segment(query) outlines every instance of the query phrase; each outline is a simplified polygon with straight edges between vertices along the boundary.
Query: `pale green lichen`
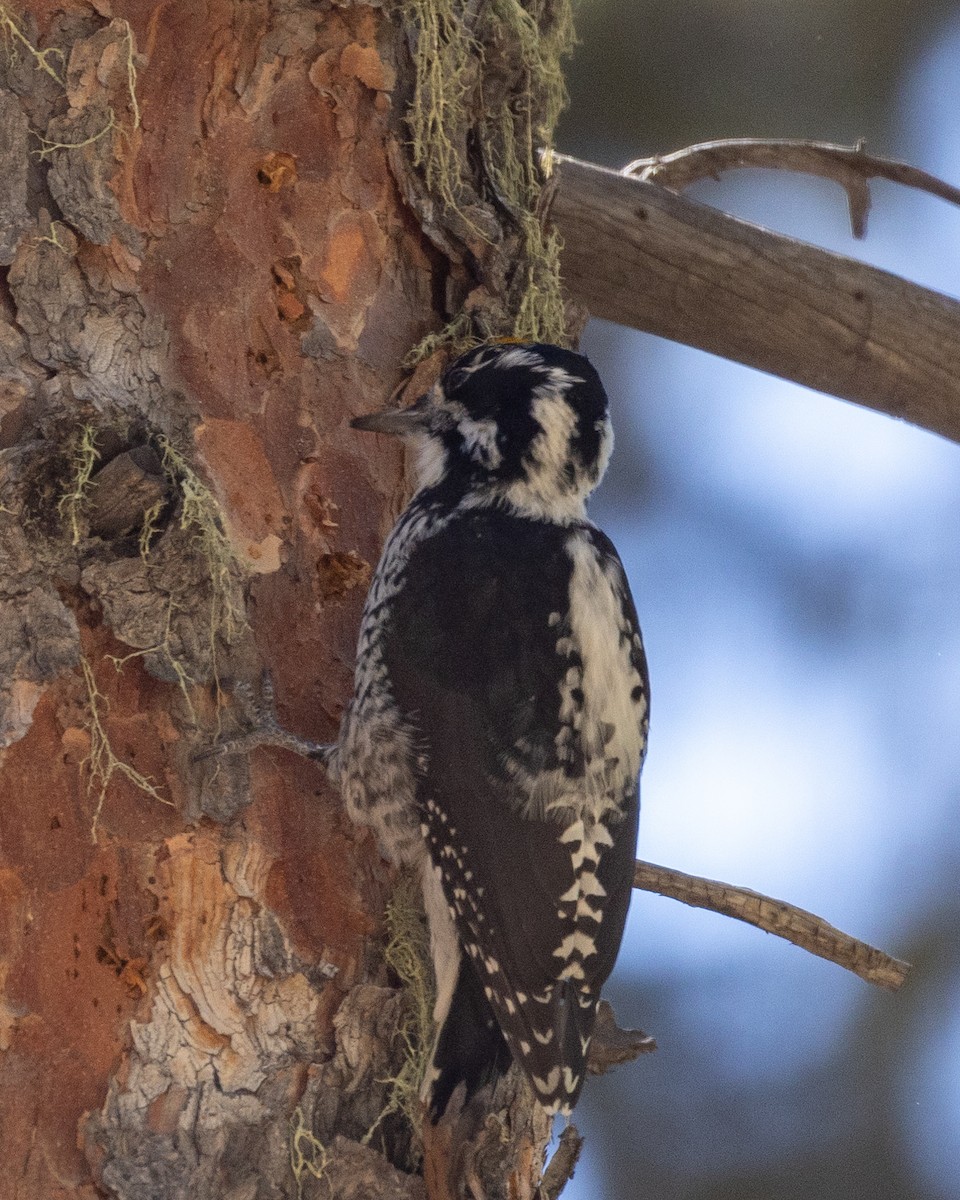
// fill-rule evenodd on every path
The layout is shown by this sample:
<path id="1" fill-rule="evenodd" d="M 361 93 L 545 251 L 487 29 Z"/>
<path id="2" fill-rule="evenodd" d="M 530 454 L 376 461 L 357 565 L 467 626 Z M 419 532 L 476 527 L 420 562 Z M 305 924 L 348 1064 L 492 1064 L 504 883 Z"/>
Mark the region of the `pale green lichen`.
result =
<path id="1" fill-rule="evenodd" d="M 38 235 L 34 240 L 34 244 L 38 245 L 43 244 L 48 244 L 52 245 L 64 253 L 70 253 L 69 249 L 60 239 L 60 230 L 68 230 L 67 226 L 61 222 L 50 220 L 49 225 L 49 235 Z"/>
<path id="2" fill-rule="evenodd" d="M 422 170 L 428 190 L 439 198 L 442 203 L 456 209 L 464 166 L 461 151 L 453 140 L 463 121 L 465 97 L 470 89 L 479 47 L 465 28 L 459 10 L 463 8 L 453 0 L 404 0 L 399 7 L 405 26 L 418 30 L 414 49 L 415 87 L 407 117 L 411 135 L 410 149 L 414 165 Z"/>
<path id="3" fill-rule="evenodd" d="M 134 60 L 134 41 L 132 28 L 127 20 L 121 21 L 125 28 L 126 58 L 125 62 L 130 106 L 132 117 L 132 127 L 135 130 L 140 128 L 141 116 L 139 104 L 136 93 L 137 77 L 137 72 Z"/>
<path id="4" fill-rule="evenodd" d="M 297 1200 L 302 1200 L 304 1183 L 308 1176 L 318 1180 L 323 1179 L 328 1169 L 329 1160 L 326 1148 L 310 1129 L 306 1126 L 302 1109 L 297 1106 L 290 1124 L 290 1164 L 297 1190 Z"/>
<path id="5" fill-rule="evenodd" d="M 114 129 L 120 128 L 112 108 L 109 108 L 106 121 L 101 129 L 93 135 L 76 142 L 67 142 L 51 140 L 35 131 L 31 131 L 40 143 L 39 148 L 33 152 L 41 162 L 58 150 L 70 150 L 81 149 L 94 144 L 99 141 Z"/>
<path id="6" fill-rule="evenodd" d="M 512 336 L 524 340 L 562 342 L 566 333 L 560 274 L 560 237 L 555 231 L 545 232 L 538 210 L 543 184 L 543 174 L 537 151 L 552 149 L 555 125 L 568 98 L 560 62 L 572 49 L 574 38 L 571 6 L 566 2 L 551 5 L 552 21 L 546 25 L 547 4 L 542 0 L 528 0 L 527 7 L 518 0 L 492 0 L 489 19 L 494 38 L 519 47 L 526 79 L 517 103 L 488 116 L 489 138 L 502 149 L 487 165 L 498 189 L 518 213 L 523 235 L 525 280 L 514 317 Z"/>
<path id="7" fill-rule="evenodd" d="M 462 309 L 441 329 L 427 335 L 409 351 L 404 360 L 403 366 L 412 368 L 435 353 L 442 348 L 446 348 L 454 356 L 462 353 L 481 342 L 473 331 L 473 325 L 469 314 Z"/>
<path id="8" fill-rule="evenodd" d="M 57 513 L 65 521 L 69 531 L 72 545 L 78 545 L 82 537 L 82 529 L 80 521 L 83 505 L 89 493 L 91 479 L 100 456 L 96 446 L 96 431 L 92 425 L 84 425 L 77 431 L 67 457 L 70 475 L 66 489 L 61 495 L 57 505 Z"/>
<path id="9" fill-rule="evenodd" d="M 168 438 L 162 436 L 158 439 L 163 469 L 179 493 L 180 499 L 179 525 L 182 530 L 192 535 L 197 552 L 206 564 L 211 596 L 209 629 L 212 653 L 218 634 L 230 642 L 246 619 L 238 581 L 239 573 L 238 560 L 233 545 L 226 533 L 220 506 L 211 490 Z"/>
<path id="10" fill-rule="evenodd" d="M 58 150 L 76 150 L 95 144 L 115 129 L 125 134 L 140 127 L 141 113 L 136 91 L 137 77 L 133 29 L 128 21 L 124 19 L 119 22 L 124 27 L 125 65 L 129 108 L 131 117 L 130 128 L 118 121 L 113 108 L 108 108 L 104 126 L 91 135 L 75 142 L 52 139 L 31 129 L 39 144 L 39 148 L 33 152 L 42 161 Z M 58 46 L 40 50 L 27 37 L 22 27 L 6 5 L 0 5 L 0 36 L 8 59 L 14 60 L 18 53 L 25 52 L 34 60 L 36 68 L 47 74 L 62 88 L 67 87 L 63 73 L 66 67 L 66 54 Z M 51 58 L 58 59 L 62 71 L 57 71 L 51 64 Z"/>
<path id="11" fill-rule="evenodd" d="M 172 801 L 161 795 L 152 779 L 118 757 L 113 748 L 105 726 L 106 713 L 109 707 L 106 697 L 99 691 L 91 665 L 86 658 L 81 658 L 81 666 L 87 693 L 88 720 L 87 725 L 90 742 L 89 752 L 80 764 L 81 770 L 86 769 L 88 780 L 88 794 L 97 794 L 91 826 L 91 839 L 96 842 L 99 822 L 108 789 L 114 777 L 119 774 L 146 795 L 166 805 L 171 805 Z"/>
<path id="12" fill-rule="evenodd" d="M 191 722 L 196 723 L 196 715 L 189 688 L 197 682 L 189 671 L 186 664 L 174 650 L 173 621 L 175 616 L 185 610 L 170 596 L 167 605 L 163 638 L 155 644 L 144 648 L 134 650 L 122 656 L 114 655 L 106 656 L 118 673 L 122 670 L 126 663 L 134 659 L 155 655 L 159 655 L 167 668 L 174 676 L 186 706 Z M 216 661 L 214 658 L 212 666 L 214 677 L 217 678 Z"/>
<path id="13" fill-rule="evenodd" d="M 545 231 L 539 219 L 532 214 L 525 214 L 524 230 L 527 255 L 525 284 L 514 320 L 512 336 L 519 340 L 562 344 L 566 339 L 566 322 L 560 270 L 561 237 L 555 230 Z"/>
<path id="14" fill-rule="evenodd" d="M 567 98 L 561 63 L 575 41 L 570 0 L 492 0 L 472 19 L 465 0 L 402 0 L 398 8 L 407 29 L 413 29 L 414 92 L 407 115 L 412 162 L 422 171 L 428 191 L 478 233 L 461 207 L 465 181 L 471 177 L 466 135 L 473 111 L 471 132 L 481 148 L 483 166 L 503 206 L 512 214 L 520 229 L 522 253 L 514 292 L 512 321 L 502 331 L 520 340 L 565 341 L 565 316 L 559 269 L 561 243 L 555 231 L 545 232 L 538 209 L 545 178 L 538 151 L 551 149 L 556 122 Z M 508 103 L 484 104 L 483 86 L 488 60 L 500 46 L 506 56 L 519 52 L 521 78 Z M 464 313 L 457 314 L 444 330 L 421 342 L 409 357 L 416 362 L 441 345 L 456 350 L 465 348 Z"/>
<path id="15" fill-rule="evenodd" d="M 389 1097 L 377 1120 L 363 1140 L 368 1142 L 382 1122 L 393 1113 L 401 1113 L 412 1130 L 415 1138 L 410 1165 L 414 1168 L 419 1160 L 422 1117 L 420 1090 L 428 1068 L 433 1038 L 434 981 L 428 931 L 416 876 L 405 874 L 398 881 L 385 913 L 388 941 L 384 954 L 385 960 L 400 980 L 404 1001 L 404 1013 L 396 1032 L 401 1044 L 401 1062 L 396 1074 L 386 1082 L 390 1085 Z"/>
<path id="16" fill-rule="evenodd" d="M 138 537 L 138 549 L 141 560 L 146 561 L 153 541 L 160 531 L 159 519 L 163 510 L 165 502 L 162 498 L 146 509 L 143 514 L 143 520 Z"/>
<path id="17" fill-rule="evenodd" d="M 226 531 L 219 504 L 209 487 L 170 440 L 161 434 L 156 442 L 173 499 L 163 498 L 144 511 L 137 538 L 141 560 L 149 569 L 152 549 L 161 533 L 165 509 L 173 508 L 175 522 L 186 536 L 189 554 L 202 564 L 206 586 L 188 594 L 174 588 L 167 595 L 163 633 L 154 644 L 119 655 L 107 656 L 119 672 L 130 659 L 158 655 L 177 682 L 192 719 L 196 718 L 189 688 L 198 682 L 194 670 L 183 658 L 182 639 L 174 625 L 184 620 L 200 622 L 205 628 L 210 673 L 219 697 L 219 661 L 222 642 L 230 643 L 245 623 L 242 568 Z M 80 545 L 86 533 L 83 513 L 100 456 L 97 445 L 98 431 L 93 425 L 84 425 L 77 430 L 64 456 L 68 478 L 57 502 L 57 511 L 74 546 Z M 125 435 L 122 427 L 113 431 Z"/>
<path id="18" fill-rule="evenodd" d="M 161 435 L 157 440 L 164 472 L 177 498 L 179 528 L 187 534 L 193 550 L 203 564 L 207 578 L 206 619 L 211 673 L 219 696 L 218 639 L 231 640 L 244 620 L 240 571 L 233 548 L 224 531 L 219 505 L 209 488 L 169 440 Z M 80 767 L 88 774 L 88 790 L 96 795 L 91 834 L 95 840 L 109 785 L 118 774 L 148 796 L 165 804 L 173 803 L 162 796 L 153 780 L 120 758 L 113 750 L 104 722 L 109 703 L 99 690 L 90 664 L 85 659 L 80 662 L 86 686 L 90 748 Z M 178 617 L 194 620 L 194 611 L 173 595 L 168 595 L 163 636 L 156 644 L 121 655 L 105 655 L 119 673 L 129 660 L 158 654 L 177 682 L 192 720 L 196 719 L 189 688 L 197 682 L 181 656 L 173 622 Z M 75 546 L 82 538 L 81 512 L 99 454 L 96 447 L 96 432 L 92 426 L 82 426 L 67 459 L 72 467 L 69 489 L 59 500 L 58 511 L 67 523 Z M 144 512 L 138 540 L 141 559 L 149 567 L 151 546 L 159 532 L 163 510 L 170 501 L 160 500 Z"/>
<path id="19" fill-rule="evenodd" d="M 242 574 L 240 564 L 232 544 L 225 531 L 223 516 L 216 497 L 183 455 L 167 437 L 161 435 L 157 440 L 163 470 L 173 491 L 179 500 L 178 527 L 189 536 L 194 552 L 203 565 L 207 581 L 207 612 L 205 620 L 210 670 L 219 702 L 220 697 L 219 664 L 219 641 L 231 642 L 246 620 L 241 587 Z M 157 643 L 122 656 L 109 656 L 118 671 L 132 658 L 159 655 L 175 677 L 192 721 L 196 716 L 189 689 L 197 681 L 174 647 L 178 644 L 173 625 L 176 618 L 189 615 L 185 606 L 171 594 L 168 598 L 163 638 Z M 142 561 L 149 566 L 152 545 L 160 531 L 160 519 L 168 501 L 160 500 L 144 512 L 138 539 L 138 548 Z"/>
<path id="20" fill-rule="evenodd" d="M 13 59 L 21 49 L 34 59 L 35 67 L 54 79 L 60 86 L 64 86 L 64 81 L 60 73 L 51 66 L 50 57 L 59 58 L 61 70 L 65 67 L 65 57 L 63 51 L 57 47 L 40 50 L 30 42 L 23 30 L 6 5 L 0 5 L 0 36 L 3 40 L 7 57 Z"/>

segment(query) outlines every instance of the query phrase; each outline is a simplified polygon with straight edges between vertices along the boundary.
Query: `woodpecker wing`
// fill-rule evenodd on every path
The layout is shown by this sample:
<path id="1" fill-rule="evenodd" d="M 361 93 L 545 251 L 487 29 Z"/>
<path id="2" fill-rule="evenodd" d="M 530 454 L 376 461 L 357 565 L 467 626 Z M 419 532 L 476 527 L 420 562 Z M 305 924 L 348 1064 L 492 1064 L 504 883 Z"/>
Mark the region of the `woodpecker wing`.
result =
<path id="1" fill-rule="evenodd" d="M 579 1092 L 599 991 L 616 959 L 629 900 L 636 839 L 636 784 L 645 733 L 647 681 L 633 603 L 611 542 L 590 525 L 562 526 L 514 517 L 500 509 L 462 511 L 414 549 L 391 613 L 383 647 L 391 690 L 420 750 L 417 800 L 427 841 L 467 959 L 461 984 L 477 983 L 492 1008 L 513 1056 L 524 1066 L 545 1108 L 568 1111 Z"/>

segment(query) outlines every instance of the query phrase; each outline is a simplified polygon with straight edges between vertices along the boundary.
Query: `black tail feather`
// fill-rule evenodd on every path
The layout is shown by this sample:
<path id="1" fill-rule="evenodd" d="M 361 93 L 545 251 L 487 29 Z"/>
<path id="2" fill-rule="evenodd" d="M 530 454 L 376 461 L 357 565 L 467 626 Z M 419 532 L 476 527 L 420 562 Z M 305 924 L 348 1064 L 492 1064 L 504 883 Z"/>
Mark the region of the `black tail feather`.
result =
<path id="1" fill-rule="evenodd" d="M 447 1016 L 438 1037 L 432 1064 L 434 1080 L 430 1087 L 429 1106 L 432 1117 L 436 1119 L 443 1114 L 455 1089 L 462 1081 L 466 1086 L 466 1100 L 485 1084 L 505 1073 L 511 1062 L 511 1055 L 496 1018 L 470 962 L 462 957 L 456 986 Z"/>

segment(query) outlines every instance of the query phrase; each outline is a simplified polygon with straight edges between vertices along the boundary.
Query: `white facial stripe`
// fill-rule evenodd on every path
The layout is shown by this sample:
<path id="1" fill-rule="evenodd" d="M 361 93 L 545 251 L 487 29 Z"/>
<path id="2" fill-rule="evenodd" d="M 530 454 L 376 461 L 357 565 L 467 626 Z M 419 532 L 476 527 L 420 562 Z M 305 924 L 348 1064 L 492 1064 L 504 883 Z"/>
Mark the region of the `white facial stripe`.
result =
<path id="1" fill-rule="evenodd" d="M 582 378 L 571 374 L 561 367 L 553 366 L 549 367 L 543 366 L 542 371 L 547 377 L 547 387 L 552 391 L 565 392 L 571 389 L 574 384 L 587 382 Z"/>
<path id="2" fill-rule="evenodd" d="M 562 391 L 540 387 L 533 392 L 532 415 L 543 431 L 534 438 L 530 457 L 542 473 L 556 479 L 561 478 L 565 466 L 569 460 L 570 442 L 576 427 L 577 415 L 564 398 Z"/>
<path id="3" fill-rule="evenodd" d="M 490 365 L 491 357 L 495 356 L 495 352 L 493 348 L 488 347 L 479 352 L 475 361 L 468 366 L 461 366 L 455 369 L 466 376 L 474 374 L 477 371 L 486 366 Z"/>
<path id="4" fill-rule="evenodd" d="M 583 520 L 585 500 L 605 471 L 612 448 L 612 433 L 609 421 L 604 419 L 597 464 L 592 470 L 584 471 L 570 458 L 570 446 L 577 429 L 577 413 L 564 397 L 565 389 L 580 380 L 560 368 L 543 368 L 549 380 L 534 390 L 530 411 L 542 430 L 534 437 L 523 478 L 504 486 L 502 496 L 519 512 L 537 517 L 550 516 L 554 521 Z M 576 472 L 572 481 L 564 468 L 571 464 Z"/>
<path id="5" fill-rule="evenodd" d="M 492 365 L 498 369 L 510 369 L 518 367 L 540 368 L 545 371 L 552 369 L 546 367 L 541 357 L 536 352 L 522 346 L 514 346 L 495 355 Z"/>
<path id="6" fill-rule="evenodd" d="M 608 418 L 599 423 L 603 426 L 600 431 L 600 444 L 597 456 L 594 476 L 591 485 L 591 489 L 596 486 L 603 477 L 607 469 L 614 446 L 614 436 L 612 424 Z"/>
<path id="7" fill-rule="evenodd" d="M 542 429 L 534 439 L 522 478 L 506 485 L 503 490 L 504 498 L 520 512 L 534 516 L 548 515 L 555 520 L 578 520 L 583 518 L 585 499 L 591 487 L 572 486 L 563 471 L 569 460 L 569 443 L 576 424 L 576 415 L 560 394 L 543 387 L 535 391 L 532 403 L 532 414 Z"/>
<path id="8" fill-rule="evenodd" d="M 497 427 L 493 419 L 475 420 L 465 418 L 458 421 L 458 428 L 463 438 L 464 445 L 470 458 L 489 470 L 495 470 L 502 463 L 502 455 L 497 443 Z"/>
<path id="9" fill-rule="evenodd" d="M 419 433 L 411 437 L 415 455 L 415 469 L 416 489 L 431 487 L 442 479 L 447 469 L 447 454 L 442 442 L 437 437 L 424 433 Z"/>

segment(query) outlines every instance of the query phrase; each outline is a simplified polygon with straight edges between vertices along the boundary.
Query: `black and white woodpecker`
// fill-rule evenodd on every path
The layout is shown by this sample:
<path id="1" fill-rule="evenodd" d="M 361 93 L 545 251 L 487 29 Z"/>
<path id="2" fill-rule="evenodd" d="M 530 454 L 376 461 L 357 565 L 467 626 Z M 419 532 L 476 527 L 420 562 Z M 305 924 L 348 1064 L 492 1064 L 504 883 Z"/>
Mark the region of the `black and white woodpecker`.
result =
<path id="1" fill-rule="evenodd" d="M 420 869 L 436 979 L 436 1039 L 423 1094 L 434 1117 L 442 1114 L 459 1083 L 468 1096 L 517 1062 L 546 1112 L 569 1114 L 580 1093 L 601 990 L 619 950 L 632 887 L 638 816 L 638 783 L 648 728 L 648 676 L 633 600 L 616 549 L 585 514 L 585 502 L 604 472 L 613 445 L 607 399 L 597 372 L 585 357 L 552 344 L 498 344 L 473 349 L 455 360 L 432 389 L 409 408 L 359 417 L 354 428 L 407 438 L 416 450 L 417 490 L 387 540 L 365 604 L 359 638 L 354 691 L 336 745 L 312 756 L 324 760 L 352 819 L 372 826 L 388 859 Z"/>

